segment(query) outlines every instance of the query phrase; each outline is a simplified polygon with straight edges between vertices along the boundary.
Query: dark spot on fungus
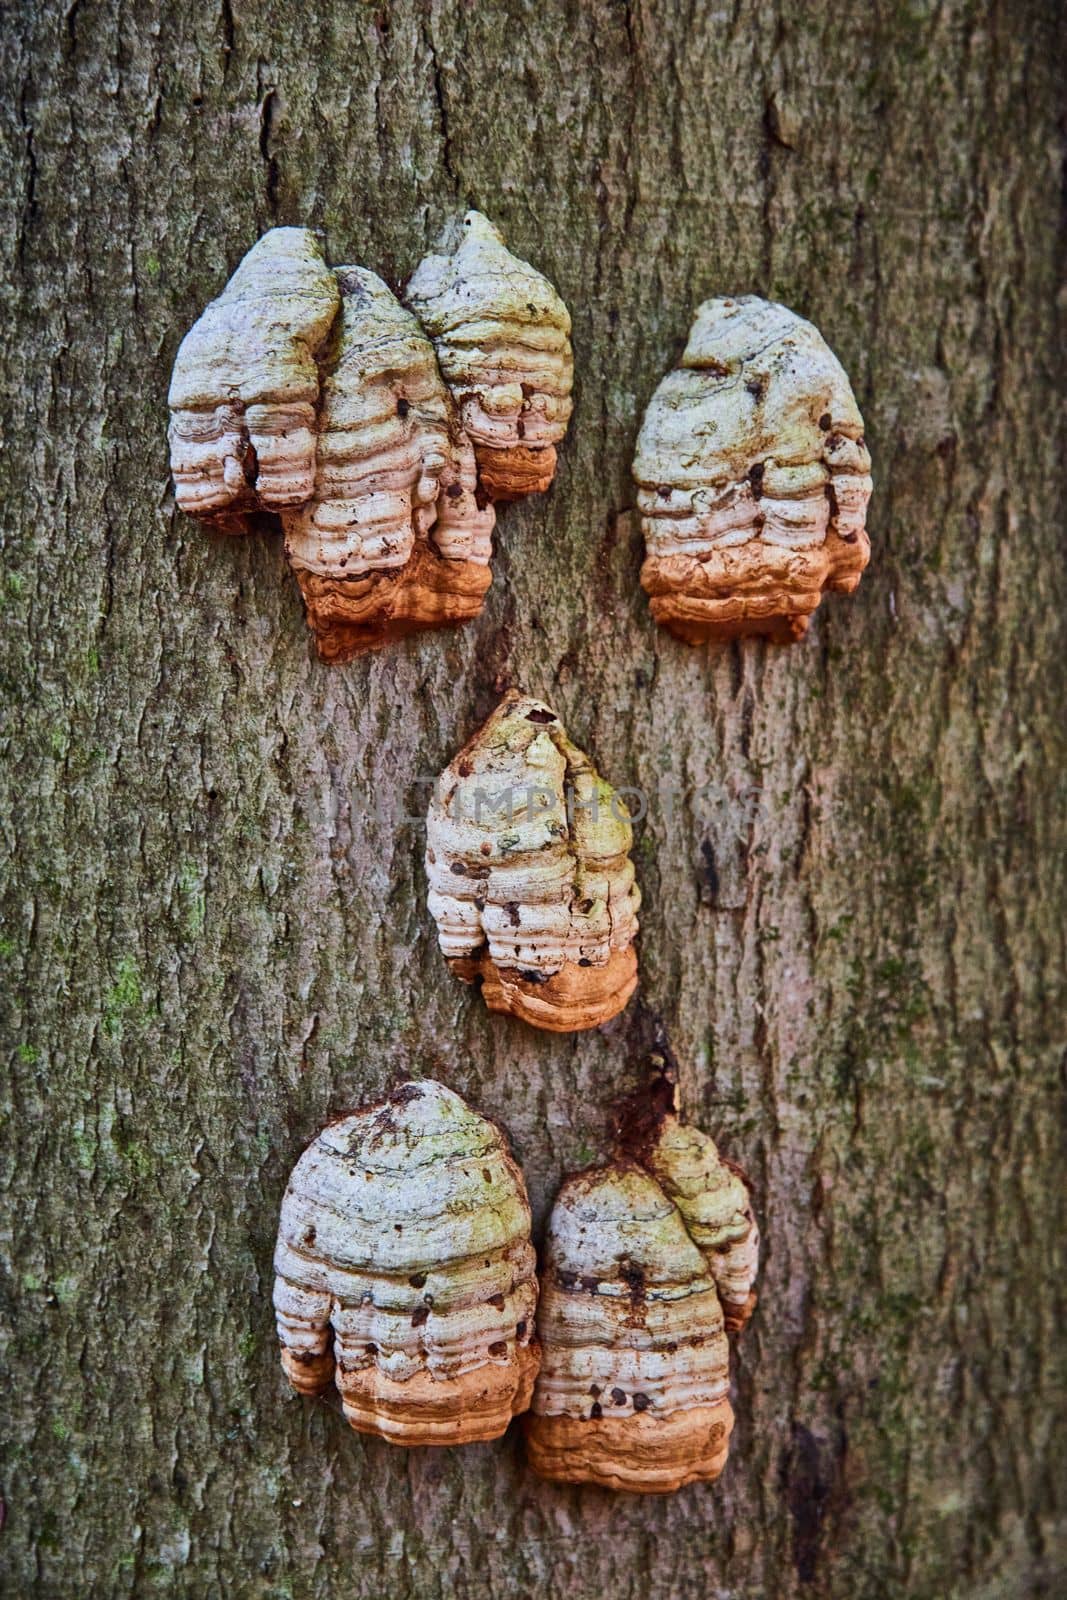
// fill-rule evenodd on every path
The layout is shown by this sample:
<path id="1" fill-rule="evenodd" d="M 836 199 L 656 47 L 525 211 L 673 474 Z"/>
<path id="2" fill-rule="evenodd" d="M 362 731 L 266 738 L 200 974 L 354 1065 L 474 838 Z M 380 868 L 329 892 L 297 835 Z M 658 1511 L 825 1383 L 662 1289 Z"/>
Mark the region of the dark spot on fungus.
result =
<path id="1" fill-rule="evenodd" d="M 419 1306 L 412 1312 L 411 1319 L 411 1327 L 417 1327 L 423 1326 L 427 1321 L 430 1313 L 428 1306 Z"/>
<path id="2" fill-rule="evenodd" d="M 590 1411 L 590 1415 L 592 1419 L 599 1419 L 603 1416 L 602 1407 L 598 1401 L 594 1401 Z"/>
<path id="3" fill-rule="evenodd" d="M 397 413 L 400 418 L 406 418 L 410 410 L 410 405 L 406 398 L 400 397 L 397 402 Z"/>
<path id="4" fill-rule="evenodd" d="M 825 412 L 820 416 L 818 425 L 822 431 L 827 432 L 831 429 L 832 419 L 829 412 Z"/>
<path id="5" fill-rule="evenodd" d="M 504 1309 L 505 1303 L 505 1297 L 501 1292 L 490 1297 L 488 1303 L 499 1310 Z"/>
<path id="6" fill-rule="evenodd" d="M 454 482 L 447 487 L 446 494 L 448 498 L 455 499 L 459 498 L 463 493 L 463 488 L 460 483 Z"/>
<path id="7" fill-rule="evenodd" d="M 389 1100 L 392 1105 L 405 1105 L 422 1097 L 422 1090 L 421 1085 L 411 1082 L 400 1085 L 389 1094 Z"/>
<path id="8" fill-rule="evenodd" d="M 535 707 L 526 714 L 526 720 L 539 724 L 549 724 L 557 721 L 556 716 L 551 712 L 539 707 Z"/>
<path id="9" fill-rule="evenodd" d="M 644 1301 L 645 1295 L 645 1275 L 643 1269 L 636 1264 L 626 1263 L 621 1270 L 621 1276 L 628 1286 L 630 1291 L 631 1305 L 636 1306 Z"/>
<path id="10" fill-rule="evenodd" d="M 411 1287 L 420 1288 L 424 1287 L 427 1281 L 427 1273 L 415 1273 L 409 1277 L 408 1281 Z"/>
<path id="11" fill-rule="evenodd" d="M 651 1403 L 647 1395 L 639 1392 L 634 1394 L 633 1399 L 633 1405 L 635 1412 L 642 1412 L 648 1409 Z"/>
<path id="12" fill-rule="evenodd" d="M 494 1341 L 488 1345 L 488 1353 L 491 1357 L 498 1358 L 506 1357 L 507 1353 L 507 1345 L 506 1341 Z"/>

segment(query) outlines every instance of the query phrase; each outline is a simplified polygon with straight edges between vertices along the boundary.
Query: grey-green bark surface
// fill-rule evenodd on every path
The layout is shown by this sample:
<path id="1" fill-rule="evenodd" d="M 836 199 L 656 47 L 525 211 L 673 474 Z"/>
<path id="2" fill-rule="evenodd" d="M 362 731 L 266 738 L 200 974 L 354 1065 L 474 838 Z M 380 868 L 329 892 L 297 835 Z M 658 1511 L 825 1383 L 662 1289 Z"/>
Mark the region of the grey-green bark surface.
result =
<path id="1" fill-rule="evenodd" d="M 1063 1340 L 1063 714 L 1067 683 L 1055 275 L 1060 175 L 1057 7 L 964 0 L 687 4 L 421 3 L 45 0 L 9 20 L 3 47 L 3 547 L 5 1105 L 3 1593 L 22 1596 L 485 1597 L 983 1599 L 1062 1594 L 1067 1581 Z M 320 1123 L 405 1073 L 438 1075 L 510 1127 L 541 1226 L 561 1173 L 603 1151 L 608 1103 L 632 1084 L 658 1025 L 678 1052 L 684 1108 L 753 1174 L 765 1238 L 760 1310 L 735 1353 L 737 1433 L 722 1481 L 647 1500 L 536 1482 L 517 1437 L 457 1452 L 401 1451 L 351 1434 L 333 1408 L 291 1396 L 276 1359 L 270 1301 L 272 1236 L 288 1169 Z M 335 669 L 316 661 L 278 539 L 215 540 L 175 512 L 167 474 L 165 392 L 177 341 L 257 236 L 277 221 L 319 228 L 329 255 L 404 280 L 449 213 L 480 206 L 558 286 L 573 311 L 578 403 L 551 494 L 500 515 L 493 587 L 480 622 Z M 873 562 L 856 597 L 827 600 L 802 645 L 692 650 L 653 628 L 637 579 L 641 550 L 628 474 L 637 422 L 703 296 L 732 290 L 769 294 L 815 320 L 852 375 L 874 457 Z M 513 682 L 549 699 L 610 780 L 650 791 L 636 856 L 644 896 L 640 1000 L 601 1033 L 556 1038 L 495 1017 L 445 970 L 424 904 L 418 777 L 438 770 Z"/>

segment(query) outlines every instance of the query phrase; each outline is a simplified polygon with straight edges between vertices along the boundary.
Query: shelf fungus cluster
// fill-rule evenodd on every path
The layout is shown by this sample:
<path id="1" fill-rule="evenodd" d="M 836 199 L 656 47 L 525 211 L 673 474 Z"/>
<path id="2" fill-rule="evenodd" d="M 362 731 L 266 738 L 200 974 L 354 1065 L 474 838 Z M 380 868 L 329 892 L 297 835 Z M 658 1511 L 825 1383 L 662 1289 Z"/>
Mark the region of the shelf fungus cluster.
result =
<path id="1" fill-rule="evenodd" d="M 283 1201 L 275 1258 L 274 1302 L 284 1370 L 297 1392 L 314 1396 L 336 1381 L 346 1417 L 355 1429 L 404 1445 L 448 1445 L 495 1438 L 504 1432 L 512 1416 L 527 1409 L 540 1358 L 534 1322 L 538 1291 L 525 1185 L 501 1131 L 441 1084 L 428 1080 L 403 1084 L 384 1102 L 330 1123 L 297 1161 Z"/>
<path id="2" fill-rule="evenodd" d="M 569 415 L 572 362 L 567 309 L 545 278 L 509 253 L 495 229 L 479 213 L 469 213 L 455 253 L 429 256 L 413 277 L 406 310 L 382 280 L 362 267 L 328 267 L 313 235 L 301 228 L 274 228 L 250 250 L 222 293 L 206 310 L 178 349 L 169 395 L 171 461 L 178 506 L 225 532 L 250 531 L 255 514 L 278 517 L 322 657 L 340 662 L 418 629 L 462 623 L 478 614 L 489 586 L 495 502 L 547 488 Z"/>
<path id="3" fill-rule="evenodd" d="M 437 924 L 441 949 L 455 974 L 467 982 L 481 980 L 483 997 L 491 1011 L 509 1012 L 538 1027 L 559 1033 L 594 1027 L 620 1012 L 638 983 L 634 945 L 640 899 L 630 855 L 633 828 L 624 802 L 568 737 L 556 713 L 542 703 L 513 690 L 439 777 L 429 809 L 426 853 L 430 909 Z"/>
<path id="4" fill-rule="evenodd" d="M 716 1479 L 726 1463 L 733 1418 L 729 1395 L 729 1330 L 743 1327 L 753 1306 L 759 1240 L 746 1184 L 718 1155 L 711 1138 L 681 1124 L 670 1111 L 625 1133 L 614 1161 L 566 1179 L 549 1221 L 538 1320 L 543 1359 L 526 1425 L 530 1464 L 545 1478 L 644 1493 L 668 1493 L 690 1482 Z"/>
<path id="5" fill-rule="evenodd" d="M 784 307 L 752 296 L 712 299 L 699 306 L 679 368 L 666 375 L 649 404 L 639 436 L 633 468 L 647 552 L 641 575 L 655 619 L 688 643 L 760 634 L 785 642 L 802 637 L 824 591 L 853 592 L 870 557 L 865 521 L 872 483 L 862 420 L 846 374 L 817 329 Z"/>

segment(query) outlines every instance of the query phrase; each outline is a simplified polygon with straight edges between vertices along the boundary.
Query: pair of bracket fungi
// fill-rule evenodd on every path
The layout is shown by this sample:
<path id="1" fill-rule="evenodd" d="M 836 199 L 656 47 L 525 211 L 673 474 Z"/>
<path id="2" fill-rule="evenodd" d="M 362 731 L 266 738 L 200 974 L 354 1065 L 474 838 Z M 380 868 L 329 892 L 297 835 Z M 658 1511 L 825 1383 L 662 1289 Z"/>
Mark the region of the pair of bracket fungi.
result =
<path id="1" fill-rule="evenodd" d="M 322 657 L 339 662 L 415 630 L 463 622 L 479 614 L 489 584 L 495 504 L 548 488 L 571 410 L 573 363 L 568 309 L 546 278 L 511 253 L 486 217 L 471 211 L 414 273 L 402 306 L 382 280 L 361 267 L 328 268 L 314 236 L 302 228 L 277 228 L 258 241 L 178 350 L 170 391 L 172 469 L 179 507 L 228 531 L 244 531 L 255 511 L 277 514 Z M 758 633 L 784 642 L 802 636 L 824 590 L 854 591 L 870 555 L 864 520 L 872 484 L 862 419 L 843 368 L 814 326 L 780 305 L 750 296 L 712 299 L 699 306 L 679 368 L 664 377 L 645 412 L 633 468 L 647 553 L 641 575 L 655 619 L 689 643 Z"/>
<path id="2" fill-rule="evenodd" d="M 548 280 L 508 251 L 496 229 L 478 212 L 469 212 L 457 232 L 415 270 L 402 305 L 381 278 L 359 266 L 328 267 L 314 235 L 302 228 L 274 228 L 255 245 L 179 347 L 169 393 L 171 462 L 178 506 L 226 532 L 247 532 L 253 513 L 274 513 L 282 523 L 287 558 L 297 577 L 321 655 L 338 662 L 418 629 L 462 622 L 479 614 L 489 584 L 494 505 L 548 488 L 571 410 L 572 359 L 569 312 Z"/>
<path id="3" fill-rule="evenodd" d="M 679 1122 L 669 1087 L 662 1079 L 622 1110 L 614 1159 L 565 1180 L 549 1221 L 540 1296 L 525 1185 L 502 1130 L 432 1079 L 404 1084 L 385 1101 L 328 1125 L 296 1163 L 283 1201 L 275 1259 L 274 1300 L 284 1371 L 299 1394 L 320 1395 L 334 1380 L 353 1428 L 404 1445 L 464 1443 L 498 1437 L 523 1412 L 531 1464 L 544 1478 L 643 1492 L 666 1492 L 719 1475 L 726 1461 L 732 1424 L 727 1330 L 741 1331 L 753 1308 L 759 1241 L 746 1182 L 706 1135 Z"/>

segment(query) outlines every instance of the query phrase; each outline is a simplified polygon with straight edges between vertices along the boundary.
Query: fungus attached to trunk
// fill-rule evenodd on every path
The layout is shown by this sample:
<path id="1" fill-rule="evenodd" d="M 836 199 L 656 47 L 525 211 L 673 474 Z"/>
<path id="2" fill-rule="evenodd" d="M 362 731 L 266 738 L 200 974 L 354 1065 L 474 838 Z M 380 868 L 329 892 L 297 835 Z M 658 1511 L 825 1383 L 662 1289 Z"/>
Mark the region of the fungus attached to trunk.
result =
<path id="1" fill-rule="evenodd" d="M 498 230 L 480 213 L 472 210 L 419 265 L 407 288 L 406 299 L 433 340 L 444 376 L 460 408 L 463 426 L 473 442 L 482 484 L 491 499 L 508 502 L 548 488 L 555 474 L 557 443 L 563 438 L 570 415 L 573 368 L 570 315 L 558 293 L 543 275 L 508 250 Z"/>
<path id="2" fill-rule="evenodd" d="M 316 1395 L 336 1382 L 347 1419 L 355 1429 L 404 1445 L 457 1444 L 496 1438 L 528 1403 L 540 1356 L 533 1323 L 538 1292 L 525 1184 L 501 1131 L 440 1083 L 428 1080 L 403 1085 L 385 1101 L 326 1126 L 296 1163 L 283 1201 L 275 1258 L 274 1302 L 284 1370 L 299 1394 Z"/>
<path id="3" fill-rule="evenodd" d="M 633 828 L 622 800 L 569 738 L 553 710 L 513 690 L 437 780 L 427 822 L 428 905 L 437 923 L 441 949 L 456 975 L 468 982 L 481 979 L 483 997 L 491 1010 L 509 1012 L 538 1027 L 565 1032 L 595 1027 L 622 1010 L 637 985 L 634 945 L 640 899 L 630 855 Z"/>
<path id="4" fill-rule="evenodd" d="M 639 435 L 633 469 L 647 552 L 640 576 L 656 620 L 688 643 L 759 634 L 784 642 L 801 638 L 824 591 L 853 592 L 871 554 L 864 523 L 872 485 L 862 419 L 843 367 L 814 326 L 782 306 L 750 296 L 709 300 L 699 307 L 680 366 L 664 378 L 649 403 Z"/>
<path id="5" fill-rule="evenodd" d="M 729 1332 L 742 1329 L 754 1305 L 759 1238 L 747 1185 L 739 1170 L 722 1160 L 709 1136 L 682 1125 L 674 1111 L 673 1086 L 661 1078 L 623 1104 L 617 1123 L 618 1147 L 613 1161 L 565 1179 L 548 1224 L 538 1317 L 543 1361 L 525 1426 L 531 1465 L 546 1478 L 644 1493 L 668 1493 L 690 1482 L 717 1478 L 725 1465 L 734 1418 L 729 1397 Z"/>

